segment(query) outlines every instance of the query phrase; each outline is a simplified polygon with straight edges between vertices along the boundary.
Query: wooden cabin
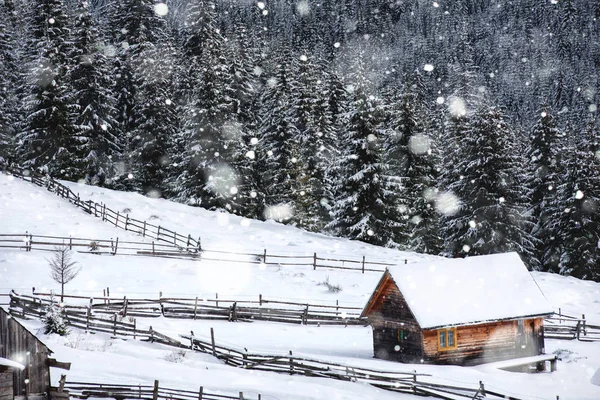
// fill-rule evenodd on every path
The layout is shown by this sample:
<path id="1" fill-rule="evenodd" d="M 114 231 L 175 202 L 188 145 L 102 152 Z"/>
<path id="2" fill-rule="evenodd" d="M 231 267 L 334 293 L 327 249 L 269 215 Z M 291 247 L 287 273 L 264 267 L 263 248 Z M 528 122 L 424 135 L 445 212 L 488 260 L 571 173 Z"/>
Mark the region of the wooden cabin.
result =
<path id="1" fill-rule="evenodd" d="M 554 312 L 519 256 L 515 253 L 493 255 L 468 257 L 464 259 L 444 259 L 392 267 L 385 271 L 362 313 L 361 317 L 367 317 L 372 326 L 375 358 L 410 363 L 472 365 L 544 354 L 543 318 Z"/>
<path id="2" fill-rule="evenodd" d="M 53 352 L 34 335 L 4 310 L 0 307 L 0 360 L 5 359 L 4 363 L 0 363 L 0 390 L 2 394 L 1 400 L 9 400 L 25 398 L 30 400 L 46 398 L 50 390 L 50 365 L 49 356 Z M 11 381 L 12 393 L 1 389 L 9 387 L 9 381 Z M 18 368 L 19 364 L 23 365 L 24 369 Z"/>

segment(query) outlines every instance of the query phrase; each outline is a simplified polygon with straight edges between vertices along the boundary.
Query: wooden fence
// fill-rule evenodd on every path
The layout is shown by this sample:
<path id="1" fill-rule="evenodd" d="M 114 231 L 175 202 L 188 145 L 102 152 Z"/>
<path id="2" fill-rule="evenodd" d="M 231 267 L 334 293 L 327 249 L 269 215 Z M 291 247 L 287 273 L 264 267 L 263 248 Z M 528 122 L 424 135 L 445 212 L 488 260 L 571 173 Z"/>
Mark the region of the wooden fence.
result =
<path id="1" fill-rule="evenodd" d="M 173 258 L 196 259 L 200 258 L 200 252 L 190 252 L 185 250 L 180 247 L 164 243 L 157 243 L 153 240 L 149 242 L 121 241 L 117 236 L 115 239 L 103 239 L 68 237 L 60 236 L 36 235 L 26 232 L 23 234 L 0 234 L 0 248 L 5 248 L 18 249 L 26 251 L 54 251 L 58 247 L 67 247 L 78 252 L 99 255 L 127 255 L 160 257 Z"/>
<path id="2" fill-rule="evenodd" d="M 200 236 L 196 239 L 188 235 L 186 236 L 163 227 L 148 222 L 130 218 L 128 214 L 113 210 L 109 208 L 104 204 L 95 202 L 91 200 L 84 201 L 68 187 L 50 177 L 43 177 L 21 169 L 13 167 L 6 167 L 6 170 L 16 177 L 32 183 L 38 186 L 43 187 L 50 191 L 67 200 L 87 213 L 110 223 L 118 228 L 137 233 L 145 237 L 149 237 L 153 238 L 157 241 L 162 241 L 179 247 L 190 252 L 196 253 L 201 251 L 201 241 Z"/>
<path id="3" fill-rule="evenodd" d="M 364 256 L 357 259 L 342 259 L 327 257 L 319 257 L 317 253 L 297 255 L 286 255 L 268 254 L 266 249 L 261 253 L 234 252 L 216 249 L 211 250 L 205 249 L 201 246 L 201 238 L 194 239 L 190 234 L 183 235 L 167 228 L 144 221 L 130 218 L 128 213 L 123 213 L 110 209 L 105 204 L 95 202 L 91 200 L 82 200 L 78 194 L 74 193 L 71 189 L 50 177 L 37 175 L 29 171 L 14 167 L 5 167 L 6 171 L 19 178 L 48 190 L 67 200 L 87 213 L 110 223 L 116 227 L 150 238 L 176 246 L 180 250 L 194 254 L 212 252 L 212 256 L 202 258 L 207 261 L 256 263 L 257 264 L 268 264 L 284 266 L 311 266 L 315 269 L 324 268 L 361 271 L 362 273 L 369 272 L 383 272 L 387 266 L 392 266 L 398 264 L 369 260 Z M 250 257 L 250 260 L 241 260 L 233 258 L 225 258 L 221 255 Z M 167 256 L 175 257 L 177 255 L 167 254 Z M 404 259 L 405 264 L 409 261 Z"/>
<path id="4" fill-rule="evenodd" d="M 559 313 L 556 313 L 545 319 L 544 326 L 544 337 L 552 339 L 574 340 L 575 339 L 586 342 L 591 342 L 600 341 L 600 325 L 589 324 L 586 320 L 585 314 L 580 318 L 563 314 L 559 308 Z"/>
<path id="5" fill-rule="evenodd" d="M 236 396 L 227 395 L 212 393 L 205 391 L 203 386 L 200 386 L 198 391 L 193 391 L 160 387 L 158 379 L 151 385 L 131 385 L 115 384 L 80 382 L 65 382 L 64 389 L 68 391 L 70 396 L 78 399 L 99 398 L 111 398 L 120 400 L 129 399 L 158 400 L 158 399 L 171 400 L 245 400 L 256 399 L 261 400 L 261 393 L 256 397 L 246 397 L 242 391 Z"/>
<path id="6" fill-rule="evenodd" d="M 215 299 L 201 298 L 173 298 L 161 297 L 157 299 L 122 298 L 100 297 L 91 297 L 68 295 L 63 296 L 65 300 L 86 301 L 83 305 L 62 304 L 66 314 L 75 317 L 101 316 L 113 318 L 130 318 L 139 317 L 150 318 L 163 316 L 169 318 L 184 319 L 242 321 L 264 321 L 312 325 L 367 325 L 367 320 L 359 318 L 362 308 L 336 305 L 328 305 L 271 300 L 259 295 L 256 301 L 247 300 L 219 299 L 217 294 Z M 44 308 L 51 304 L 52 293 L 35 293 L 31 296 L 18 294 L 13 291 L 10 298 L 11 307 L 27 311 L 35 316 L 40 316 L 43 312 Z"/>
<path id="7" fill-rule="evenodd" d="M 95 332 L 107 333 L 116 338 L 130 338 L 158 343 L 173 347 L 190 350 L 212 355 L 228 365 L 243 369 L 258 370 L 297 375 L 366 383 L 382 389 L 405 393 L 415 394 L 449 400 L 455 400 L 460 398 L 471 399 L 521 399 L 486 388 L 482 382 L 471 387 L 448 385 L 434 382 L 435 378 L 427 374 L 419 374 L 415 371 L 410 372 L 386 371 L 340 364 L 304 357 L 295 356 L 291 351 L 286 354 L 254 354 L 244 350 L 217 345 L 212 327 L 210 342 L 190 335 L 181 335 L 183 342 L 169 337 L 151 329 L 139 329 L 134 322 L 119 321 L 118 318 L 108 319 L 99 318 L 87 312 L 64 309 L 66 320 L 69 326 Z M 97 384 L 73 383 L 65 386 L 74 392 L 74 398 L 78 392 L 82 398 L 93 397 L 111 397 L 116 399 L 139 398 L 150 400 L 148 393 L 136 386 L 132 389 L 120 389 L 113 392 L 109 388 L 101 389 Z M 11 299 L 18 299 L 13 304 L 11 300 L 11 313 L 18 317 L 40 317 L 40 306 L 45 300 L 27 301 L 26 297 L 12 295 Z M 156 400 L 163 395 L 176 394 L 166 389 L 151 399 Z M 181 400 L 192 400 L 183 396 L 171 398 Z M 199 392 L 190 392 L 186 393 L 197 398 Z M 113 385 L 115 389 L 120 387 Z"/>

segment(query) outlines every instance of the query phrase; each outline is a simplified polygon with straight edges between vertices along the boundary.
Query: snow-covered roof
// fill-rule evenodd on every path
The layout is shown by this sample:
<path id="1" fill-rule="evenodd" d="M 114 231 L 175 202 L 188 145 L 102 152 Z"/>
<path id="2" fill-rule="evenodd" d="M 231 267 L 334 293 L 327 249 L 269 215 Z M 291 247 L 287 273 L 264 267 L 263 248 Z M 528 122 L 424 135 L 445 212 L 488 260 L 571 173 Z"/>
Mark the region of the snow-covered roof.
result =
<path id="1" fill-rule="evenodd" d="M 463 325 L 495 320 L 510 319 L 548 314 L 553 312 L 552 308 L 517 253 L 500 254 L 451 259 L 447 259 L 390 267 L 388 271 L 408 303 L 410 308 L 422 329 L 429 329 L 438 327 Z"/>
<path id="2" fill-rule="evenodd" d="M 0 357 L 0 366 L 4 366 L 13 368 L 23 370 L 25 369 L 24 365 L 8 359 Z"/>

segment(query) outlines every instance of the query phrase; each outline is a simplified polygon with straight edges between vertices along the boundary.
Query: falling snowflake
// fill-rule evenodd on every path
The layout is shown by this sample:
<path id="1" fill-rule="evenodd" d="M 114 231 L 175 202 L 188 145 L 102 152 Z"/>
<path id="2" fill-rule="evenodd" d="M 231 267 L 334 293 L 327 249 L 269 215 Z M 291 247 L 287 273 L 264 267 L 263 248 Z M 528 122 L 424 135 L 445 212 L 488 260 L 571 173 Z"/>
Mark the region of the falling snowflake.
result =
<path id="1" fill-rule="evenodd" d="M 164 3 L 158 3 L 154 5 L 154 11 L 156 15 L 161 16 L 165 16 L 167 15 L 169 11 L 168 6 Z"/>

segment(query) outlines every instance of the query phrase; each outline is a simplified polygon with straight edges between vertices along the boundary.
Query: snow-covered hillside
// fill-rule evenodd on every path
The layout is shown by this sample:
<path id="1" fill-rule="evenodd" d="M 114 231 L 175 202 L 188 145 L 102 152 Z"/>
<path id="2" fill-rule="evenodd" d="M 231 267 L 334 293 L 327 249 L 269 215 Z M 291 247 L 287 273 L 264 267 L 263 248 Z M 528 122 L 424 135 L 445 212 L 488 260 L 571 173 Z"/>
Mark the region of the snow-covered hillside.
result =
<path id="1" fill-rule="evenodd" d="M 207 338 L 212 327 L 220 344 L 273 354 L 285 354 L 291 349 L 295 354 L 353 365 L 392 371 L 413 371 L 431 374 L 439 383 L 476 385 L 482 380 L 488 387 L 525 399 L 599 399 L 600 387 L 591 384 L 590 379 L 600 367 L 600 343 L 546 340 L 546 352 L 559 352 L 562 357 L 557 372 L 532 375 L 504 372 L 487 365 L 469 368 L 408 365 L 373 359 L 371 328 L 359 326 L 322 327 L 259 322 L 247 323 L 139 318 L 138 323 L 174 337 L 194 331 L 196 337 Z M 164 296 L 234 297 L 238 299 L 257 299 L 261 293 L 264 297 L 363 307 L 380 277 L 381 273 L 324 269 L 308 266 L 266 265 L 247 263 L 239 257 L 233 262 L 117 256 L 99 256 L 74 252 L 73 257 L 83 270 L 66 288 L 69 293 L 101 297 L 103 288 L 110 287 L 112 296 L 157 297 L 161 291 Z M 413 396 L 388 392 L 363 384 L 234 369 L 210 356 L 132 340 L 112 340 L 107 336 L 73 330 L 67 338 L 40 335 L 60 360 L 74 363 L 67 379 L 99 382 L 148 383 L 157 378 L 166 386 L 195 390 L 201 385 L 211 392 L 261 394 L 263 399 L 399 399 Z M 72 183 L 65 183 L 84 199 L 92 199 L 141 220 L 149 220 L 175 231 L 202 238 L 202 248 L 241 253 L 262 253 L 265 248 L 270 254 L 311 256 L 316 252 L 323 257 L 372 260 L 397 263 L 427 261 L 431 256 L 402 252 L 307 232 L 275 223 L 255 221 L 156 199 Z M 6 175 L 0 175 L 0 234 L 32 234 L 143 241 L 151 240 L 120 230 L 87 214 L 44 189 Z M 568 314 L 585 314 L 589 321 L 600 324 L 600 284 L 543 273 L 533 273 L 534 277 L 554 308 Z M 0 249 L 0 294 L 14 290 L 30 293 L 32 287 L 44 291 L 59 288 L 50 278 L 47 252 Z M 339 292 L 331 292 L 322 283 L 327 281 L 342 288 Z M 27 321 L 32 330 L 39 330 L 39 322 Z"/>

